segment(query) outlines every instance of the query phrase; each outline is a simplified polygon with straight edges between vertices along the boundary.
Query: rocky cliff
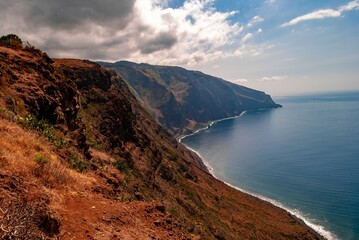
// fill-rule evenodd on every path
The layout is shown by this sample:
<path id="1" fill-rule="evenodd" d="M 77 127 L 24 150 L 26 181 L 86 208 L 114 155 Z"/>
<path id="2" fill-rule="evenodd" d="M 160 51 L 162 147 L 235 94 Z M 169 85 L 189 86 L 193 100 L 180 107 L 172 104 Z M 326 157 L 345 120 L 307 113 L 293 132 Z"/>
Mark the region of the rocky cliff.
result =
<path id="1" fill-rule="evenodd" d="M 270 96 L 262 92 L 251 89 L 196 71 L 191 71 L 178 67 L 155 66 L 147 64 L 138 64 L 130 62 L 120 61 L 122 62 L 110 63 L 101 62 L 100 64 L 104 66 L 113 68 L 135 91 L 141 100 L 147 105 L 149 110 L 158 122 L 170 131 L 173 135 L 178 135 L 190 132 L 199 127 L 202 127 L 211 121 L 238 115 L 243 111 L 264 108 L 273 108 L 281 106 L 274 103 Z"/>
<path id="2" fill-rule="evenodd" d="M 316 234 L 288 213 L 265 202 L 235 190 L 212 177 L 203 167 L 199 158 L 182 146 L 157 124 L 137 100 L 123 79 L 117 76 L 115 72 L 87 60 L 66 59 L 51 59 L 44 53 L 32 47 L 0 45 L 0 234 L 0 238 L 9 239 L 289 239 L 319 239 Z"/>

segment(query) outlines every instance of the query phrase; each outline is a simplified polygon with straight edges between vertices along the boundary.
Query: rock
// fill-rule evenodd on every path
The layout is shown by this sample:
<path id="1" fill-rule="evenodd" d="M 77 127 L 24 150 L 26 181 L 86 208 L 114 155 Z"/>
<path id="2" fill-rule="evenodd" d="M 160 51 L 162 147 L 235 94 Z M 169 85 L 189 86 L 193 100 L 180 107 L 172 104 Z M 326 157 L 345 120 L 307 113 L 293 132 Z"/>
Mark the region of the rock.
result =
<path id="1" fill-rule="evenodd" d="M 159 205 L 155 206 L 155 209 L 161 212 L 161 213 L 165 213 L 166 209 L 164 205 L 160 204 L 162 205 Z"/>
<path id="2" fill-rule="evenodd" d="M 60 222 L 56 219 L 50 216 L 46 215 L 47 216 L 43 216 L 40 220 L 40 222 L 39 226 L 47 235 L 52 236 L 56 235 L 60 233 Z"/>
<path id="3" fill-rule="evenodd" d="M 139 192 L 135 192 L 134 194 L 136 199 L 140 201 L 143 201 L 144 200 L 144 196 Z"/>

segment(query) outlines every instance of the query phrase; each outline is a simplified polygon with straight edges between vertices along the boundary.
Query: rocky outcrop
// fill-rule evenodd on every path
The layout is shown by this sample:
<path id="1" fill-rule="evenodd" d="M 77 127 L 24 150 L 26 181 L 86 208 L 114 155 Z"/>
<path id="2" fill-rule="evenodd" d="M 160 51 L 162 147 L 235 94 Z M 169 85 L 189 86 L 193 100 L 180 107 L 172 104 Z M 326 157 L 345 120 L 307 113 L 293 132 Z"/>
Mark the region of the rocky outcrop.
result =
<path id="1" fill-rule="evenodd" d="M 54 64 L 55 68 L 62 72 L 66 78 L 75 83 L 81 97 L 81 105 L 82 119 L 87 125 L 90 132 L 87 136 L 92 141 L 98 142 L 100 144 L 106 146 L 106 149 L 119 153 L 124 144 L 129 141 L 136 141 L 133 137 L 135 133 L 134 124 L 136 117 L 132 108 L 131 99 L 132 95 L 128 92 L 124 92 L 127 88 L 123 80 L 118 77 L 114 71 L 106 69 L 95 63 L 84 60 L 84 61 L 72 59 L 57 59 Z"/>
<path id="2" fill-rule="evenodd" d="M 123 62 L 109 63 L 101 62 L 100 64 L 104 66 L 114 68 L 117 72 L 136 92 L 141 100 L 147 105 L 149 110 L 158 121 L 174 135 L 178 135 L 190 132 L 197 128 L 205 125 L 214 120 L 235 116 L 246 110 L 251 110 L 265 108 L 275 108 L 281 106 L 273 102 L 270 96 L 262 92 L 231 83 L 222 79 L 207 75 L 197 71 L 191 71 L 178 67 L 155 66 L 147 64 L 139 64 L 121 61 Z"/>
<path id="3" fill-rule="evenodd" d="M 78 112 L 80 108 L 80 102 L 76 84 L 63 76 L 60 72 L 56 71 L 53 65 L 53 60 L 39 50 L 32 47 L 27 47 L 16 50 L 6 47 L 0 46 L 0 72 L 1 84 L 3 89 L 2 94 L 6 107 L 16 115 L 23 116 L 26 114 L 32 114 L 39 120 L 43 119 L 61 129 L 68 139 L 88 156 L 88 146 L 85 141 L 84 130 L 81 123 L 78 118 Z"/>

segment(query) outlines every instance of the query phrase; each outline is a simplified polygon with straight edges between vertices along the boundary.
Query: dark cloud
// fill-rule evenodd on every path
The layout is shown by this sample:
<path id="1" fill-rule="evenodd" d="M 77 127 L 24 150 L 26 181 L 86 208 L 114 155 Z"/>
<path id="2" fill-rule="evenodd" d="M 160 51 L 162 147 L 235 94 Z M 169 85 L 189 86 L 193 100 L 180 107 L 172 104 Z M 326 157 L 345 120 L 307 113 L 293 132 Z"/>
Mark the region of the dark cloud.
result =
<path id="1" fill-rule="evenodd" d="M 167 32 L 165 33 L 161 33 L 159 34 L 154 38 L 144 43 L 141 48 L 141 53 L 146 54 L 152 53 L 160 50 L 167 49 L 171 48 L 177 41 L 178 40 L 176 35 L 175 33 L 171 33 Z"/>
<path id="2" fill-rule="evenodd" d="M 31 22 L 33 20 L 41 24 L 49 25 L 56 28 L 73 28 L 87 21 L 94 22 L 101 25 L 114 25 L 118 27 L 120 25 L 125 26 L 127 22 L 120 22 L 123 18 L 128 16 L 132 11 L 134 4 L 134 0 L 59 0 L 33 0 L 31 2 L 32 11 L 29 17 Z"/>
<path id="3" fill-rule="evenodd" d="M 92 22 L 101 25 L 112 25 L 117 27 L 121 26 L 124 27 L 128 23 L 124 19 L 132 13 L 135 1 L 133 0 L 10 0 L 0 0 L 0 13 L 10 8 L 17 8 L 17 14 L 22 14 L 29 26 L 30 27 L 42 27 L 44 26 L 56 29 L 73 29 L 78 27 L 87 22 Z"/>
<path id="4" fill-rule="evenodd" d="M 95 57 L 104 58 L 106 54 L 110 55 L 109 49 L 114 50 L 124 42 L 126 38 L 116 35 L 132 22 L 136 15 L 135 6 L 136 0 L 0 0 L 0 35 L 4 34 L 13 33 L 18 34 L 22 39 L 31 43 L 54 56 Z"/>

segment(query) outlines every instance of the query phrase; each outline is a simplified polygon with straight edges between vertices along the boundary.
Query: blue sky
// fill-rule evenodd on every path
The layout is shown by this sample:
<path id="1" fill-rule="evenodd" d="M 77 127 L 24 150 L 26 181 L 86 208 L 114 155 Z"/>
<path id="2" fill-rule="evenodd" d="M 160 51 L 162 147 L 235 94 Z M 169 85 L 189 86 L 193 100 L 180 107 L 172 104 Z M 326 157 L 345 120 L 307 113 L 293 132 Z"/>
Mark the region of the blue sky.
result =
<path id="1" fill-rule="evenodd" d="M 278 96 L 330 91 L 359 90 L 359 0 L 240 0 L 123 0 L 119 1 L 109 0 L 65 0 L 61 1 L 49 0 L 0 0 L 0 34 L 16 33 L 23 39 L 46 51 L 52 57 L 70 57 L 109 61 L 127 60 L 162 65 L 175 65 L 204 72 L 243 85 L 265 91 L 270 94 Z"/>
<path id="2" fill-rule="evenodd" d="M 298 17 L 311 13 L 327 9 L 338 10 L 340 7 L 354 1 L 302 0 L 289 1 L 279 0 L 270 2 L 260 1 L 229 1 L 216 1 L 215 6 L 220 11 L 239 10 L 238 14 L 231 18 L 231 21 L 237 21 L 243 23 L 249 22 L 254 16 L 260 16 L 263 20 L 255 25 L 255 29 L 248 29 L 248 33 L 259 28 L 263 31 L 254 36 L 248 44 L 265 44 L 271 47 L 257 56 L 234 57 L 217 61 L 218 67 L 215 71 L 203 65 L 204 70 L 213 74 L 222 74 L 224 79 L 235 80 L 241 84 L 263 90 L 275 95 L 287 95 L 328 91 L 359 90 L 359 11 L 355 9 L 344 11 L 337 17 L 323 17 L 323 19 L 310 19 L 287 26 L 282 25 Z M 359 5 L 359 1 L 355 2 Z"/>

